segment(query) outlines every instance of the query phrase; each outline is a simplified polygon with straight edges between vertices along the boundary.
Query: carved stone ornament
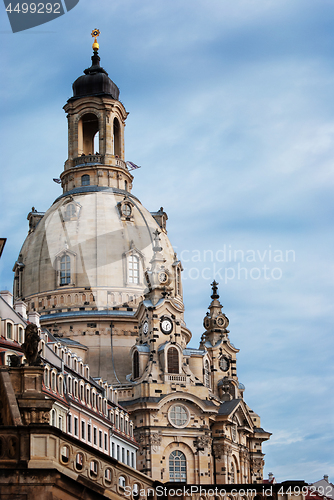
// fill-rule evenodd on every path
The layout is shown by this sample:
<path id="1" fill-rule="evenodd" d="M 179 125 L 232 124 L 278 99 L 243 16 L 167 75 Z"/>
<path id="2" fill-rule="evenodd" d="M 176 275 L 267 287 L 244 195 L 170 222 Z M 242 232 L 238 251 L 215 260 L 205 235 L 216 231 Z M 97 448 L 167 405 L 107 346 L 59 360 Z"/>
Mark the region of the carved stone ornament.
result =
<path id="1" fill-rule="evenodd" d="M 25 410 L 21 411 L 21 415 L 24 425 L 28 425 L 32 423 L 36 424 L 45 423 L 45 424 L 49 423 L 50 417 L 50 411 L 48 410 L 36 410 L 32 411 L 29 409 L 30 410 Z"/>
<path id="2" fill-rule="evenodd" d="M 261 458 L 255 458 L 254 460 L 253 458 L 252 464 L 254 469 L 262 469 L 264 466 L 264 460 Z"/>
<path id="3" fill-rule="evenodd" d="M 102 177 L 103 175 L 103 171 L 102 170 L 98 170 L 97 174 L 99 176 L 97 177 Z"/>
<path id="4" fill-rule="evenodd" d="M 40 355 L 41 350 L 38 352 L 38 344 L 40 340 L 38 333 L 38 329 L 35 324 L 29 323 L 25 330 L 25 341 L 22 346 L 27 362 L 28 366 L 41 366 L 42 362 Z"/>
<path id="5" fill-rule="evenodd" d="M 157 451 L 159 446 L 161 445 L 162 437 L 157 433 L 152 433 L 149 437 L 149 443 L 152 447 L 152 449 L 155 453 Z"/>
<path id="6" fill-rule="evenodd" d="M 226 453 L 226 446 L 223 444 L 214 444 L 213 447 L 213 452 L 215 457 L 221 459 Z"/>
<path id="7" fill-rule="evenodd" d="M 208 436 L 198 436 L 194 443 L 197 450 L 204 450 L 210 446 L 212 441 L 212 439 Z"/>
<path id="8" fill-rule="evenodd" d="M 144 433 L 140 433 L 142 434 L 139 434 L 137 438 L 137 442 L 140 444 L 145 442 L 146 438 L 146 435 Z"/>

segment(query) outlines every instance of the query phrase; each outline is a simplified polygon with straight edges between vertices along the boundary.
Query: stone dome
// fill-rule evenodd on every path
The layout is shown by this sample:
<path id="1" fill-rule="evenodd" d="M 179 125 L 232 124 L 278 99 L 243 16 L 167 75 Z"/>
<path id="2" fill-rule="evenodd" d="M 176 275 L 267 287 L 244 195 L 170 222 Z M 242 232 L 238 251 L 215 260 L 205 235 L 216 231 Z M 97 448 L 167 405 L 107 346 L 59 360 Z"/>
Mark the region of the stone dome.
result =
<path id="1" fill-rule="evenodd" d="M 175 257 L 174 251 L 168 238 L 149 211 L 145 209 L 137 198 L 130 193 L 120 189 L 88 186 L 74 189 L 60 196 L 49 209 L 30 230 L 21 250 L 20 260 L 23 267 L 21 280 L 22 296 L 30 305 L 30 309 L 34 309 L 43 314 L 55 312 L 60 308 L 84 305 L 79 295 L 86 294 L 84 302 L 100 311 L 132 302 L 134 309 L 138 305 L 146 288 L 145 270 L 149 268 L 153 253 L 153 232 L 159 229 L 165 269 L 170 279 L 170 286 L 174 287 Z M 33 211 L 30 216 L 35 216 Z"/>

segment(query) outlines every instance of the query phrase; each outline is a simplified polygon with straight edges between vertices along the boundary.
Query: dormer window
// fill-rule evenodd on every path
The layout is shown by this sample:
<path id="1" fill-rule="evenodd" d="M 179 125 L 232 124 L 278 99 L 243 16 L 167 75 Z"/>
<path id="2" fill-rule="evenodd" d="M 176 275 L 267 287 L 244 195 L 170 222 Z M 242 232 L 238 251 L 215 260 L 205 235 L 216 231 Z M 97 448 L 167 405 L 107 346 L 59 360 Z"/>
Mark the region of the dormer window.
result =
<path id="1" fill-rule="evenodd" d="M 118 208 L 121 219 L 122 220 L 129 221 L 133 221 L 133 215 L 134 205 L 131 200 L 131 199 L 126 196 L 125 196 L 123 200 L 117 204 Z M 124 189 L 127 189 L 127 185 L 126 183 L 126 188 Z"/>
<path id="2" fill-rule="evenodd" d="M 56 269 L 57 282 L 57 286 L 63 286 L 74 285 L 75 277 L 76 258 L 76 254 L 70 250 L 66 249 L 59 253 L 56 257 L 55 263 L 54 265 Z M 60 303 L 64 303 L 64 298 L 60 298 Z"/>
<path id="3" fill-rule="evenodd" d="M 74 204 L 71 203 L 66 206 L 66 208 L 64 218 L 67 222 L 68 221 L 76 217 L 76 208 Z"/>
<path id="4" fill-rule="evenodd" d="M 122 215 L 125 217 L 130 217 L 132 212 L 132 208 L 131 207 L 128 203 L 124 203 L 122 206 Z"/>

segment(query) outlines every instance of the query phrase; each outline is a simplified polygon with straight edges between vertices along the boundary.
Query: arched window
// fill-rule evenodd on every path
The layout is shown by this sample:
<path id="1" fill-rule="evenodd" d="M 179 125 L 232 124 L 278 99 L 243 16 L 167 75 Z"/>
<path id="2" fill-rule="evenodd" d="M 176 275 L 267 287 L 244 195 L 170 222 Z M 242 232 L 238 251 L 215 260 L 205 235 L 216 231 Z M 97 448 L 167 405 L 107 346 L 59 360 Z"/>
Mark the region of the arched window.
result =
<path id="1" fill-rule="evenodd" d="M 51 387 L 52 391 L 56 392 L 56 376 L 55 372 L 52 372 L 51 375 Z"/>
<path id="2" fill-rule="evenodd" d="M 231 465 L 230 480 L 231 484 L 234 484 L 235 482 L 235 470 L 233 462 Z"/>
<path id="3" fill-rule="evenodd" d="M 90 184 L 90 176 L 87 174 L 81 176 L 81 185 L 84 186 L 89 186 Z"/>
<path id="4" fill-rule="evenodd" d="M 133 357 L 133 378 L 135 379 L 139 377 L 139 355 L 138 351 L 135 351 Z"/>
<path id="5" fill-rule="evenodd" d="M 49 369 L 46 367 L 45 366 L 44 373 L 44 383 L 46 387 L 49 387 Z"/>
<path id="6" fill-rule="evenodd" d="M 210 388 L 211 384 L 210 383 L 210 368 L 208 360 L 206 360 L 204 366 L 204 385 L 209 388 Z"/>
<path id="7" fill-rule="evenodd" d="M 80 155 L 84 154 L 85 155 L 94 154 L 95 149 L 94 146 L 94 139 L 99 131 L 99 124 L 98 117 L 92 113 L 84 114 L 78 123 L 78 154 Z"/>
<path id="8" fill-rule="evenodd" d="M 19 327 L 18 330 L 18 341 L 19 343 L 23 343 L 24 337 L 23 333 L 24 331 L 22 327 Z"/>
<path id="9" fill-rule="evenodd" d="M 13 332 L 12 324 L 8 322 L 7 325 L 7 339 L 12 340 L 12 330 Z"/>
<path id="10" fill-rule="evenodd" d="M 121 131 L 119 122 L 117 118 L 114 118 L 113 126 L 114 140 L 114 155 L 120 157 L 121 155 Z"/>
<path id="11" fill-rule="evenodd" d="M 70 283 L 71 281 L 71 265 L 70 256 L 66 254 L 61 257 L 60 262 L 60 285 L 66 285 Z"/>
<path id="12" fill-rule="evenodd" d="M 126 192 L 128 189 L 128 184 L 126 179 L 124 182 L 124 188 Z"/>
<path id="13" fill-rule="evenodd" d="M 167 370 L 169 374 L 178 374 L 179 372 L 179 355 L 178 351 L 175 347 L 171 347 L 168 349 L 167 356 Z"/>
<path id="14" fill-rule="evenodd" d="M 128 282 L 130 283 L 139 284 L 139 259 L 136 255 L 132 254 L 128 256 Z"/>
<path id="15" fill-rule="evenodd" d="M 171 453 L 169 457 L 169 480 L 172 482 L 186 482 L 187 477 L 186 470 L 186 457 L 181 451 L 177 450 Z"/>

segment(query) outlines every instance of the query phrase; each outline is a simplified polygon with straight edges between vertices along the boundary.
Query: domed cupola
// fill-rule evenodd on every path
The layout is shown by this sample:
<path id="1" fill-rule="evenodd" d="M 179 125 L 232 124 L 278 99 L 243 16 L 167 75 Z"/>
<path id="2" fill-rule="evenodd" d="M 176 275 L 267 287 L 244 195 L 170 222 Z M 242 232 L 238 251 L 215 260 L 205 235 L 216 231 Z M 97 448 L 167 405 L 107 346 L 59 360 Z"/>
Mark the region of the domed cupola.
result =
<path id="1" fill-rule="evenodd" d="M 73 95 L 72 99 L 88 96 L 95 96 L 108 95 L 117 101 L 119 98 L 119 90 L 115 83 L 109 78 L 108 74 L 100 65 L 100 59 L 98 52 L 99 45 L 96 40 L 96 38 L 99 34 L 99 30 L 93 30 L 92 34 L 95 38 L 93 45 L 93 50 L 92 63 L 91 67 L 84 70 L 84 75 L 80 76 L 72 85 L 73 91 Z"/>

